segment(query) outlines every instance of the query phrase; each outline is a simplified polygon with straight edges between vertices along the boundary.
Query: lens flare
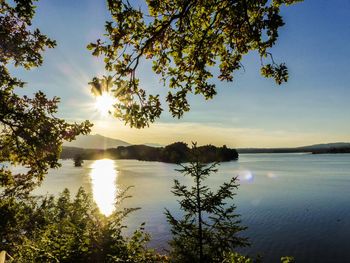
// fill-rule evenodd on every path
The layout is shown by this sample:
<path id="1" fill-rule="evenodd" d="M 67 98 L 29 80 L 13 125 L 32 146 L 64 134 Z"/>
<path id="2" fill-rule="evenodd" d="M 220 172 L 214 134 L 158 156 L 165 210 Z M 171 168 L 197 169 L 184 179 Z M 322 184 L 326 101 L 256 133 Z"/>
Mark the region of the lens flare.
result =
<path id="1" fill-rule="evenodd" d="M 240 172 L 239 170 L 238 178 L 241 182 L 245 182 L 252 183 L 254 180 L 254 176 L 252 172 L 248 170 L 241 170 Z"/>
<path id="2" fill-rule="evenodd" d="M 277 178 L 277 175 L 273 172 L 269 171 L 267 174 L 267 177 L 271 179 L 273 179 Z"/>

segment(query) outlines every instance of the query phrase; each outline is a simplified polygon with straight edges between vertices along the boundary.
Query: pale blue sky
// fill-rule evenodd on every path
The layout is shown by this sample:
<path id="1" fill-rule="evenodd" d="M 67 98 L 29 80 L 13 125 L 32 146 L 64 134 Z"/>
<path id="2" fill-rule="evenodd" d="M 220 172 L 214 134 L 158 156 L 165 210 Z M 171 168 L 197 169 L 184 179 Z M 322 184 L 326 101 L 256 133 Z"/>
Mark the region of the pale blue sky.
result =
<path id="1" fill-rule="evenodd" d="M 29 84 L 25 92 L 30 94 L 39 89 L 45 91 L 48 95 L 61 97 L 60 116 L 72 120 L 90 119 L 95 123 L 94 132 L 135 143 L 151 142 L 164 144 L 179 140 L 196 141 L 200 143 L 225 144 L 233 147 L 264 146 L 290 146 L 339 141 L 350 141 L 349 105 L 350 61 L 350 0 L 306 0 L 302 3 L 282 9 L 286 24 L 281 30 L 279 41 L 272 51 L 277 61 L 286 63 L 290 71 L 290 81 L 279 87 L 271 79 L 265 79 L 259 75 L 259 61 L 256 54 L 250 54 L 244 60 L 245 71 L 237 72 L 234 83 L 216 82 L 219 94 L 211 101 L 205 101 L 200 96 L 191 98 L 192 110 L 180 120 L 172 119 L 166 110 L 158 122 L 147 129 L 137 130 L 126 127 L 121 122 L 111 118 L 101 117 L 94 108 L 94 99 L 90 93 L 87 83 L 94 76 L 104 74 L 103 64 L 86 50 L 86 45 L 100 37 L 104 30 L 104 22 L 108 17 L 105 1 L 95 0 L 83 0 L 67 1 L 43 0 L 38 3 L 37 13 L 33 24 L 59 43 L 56 48 L 45 53 L 45 62 L 43 66 L 30 72 L 16 72 Z M 166 93 L 166 88 L 161 87 L 156 76 L 152 72 L 148 64 L 143 64 L 138 72 L 144 87 L 151 92 Z"/>

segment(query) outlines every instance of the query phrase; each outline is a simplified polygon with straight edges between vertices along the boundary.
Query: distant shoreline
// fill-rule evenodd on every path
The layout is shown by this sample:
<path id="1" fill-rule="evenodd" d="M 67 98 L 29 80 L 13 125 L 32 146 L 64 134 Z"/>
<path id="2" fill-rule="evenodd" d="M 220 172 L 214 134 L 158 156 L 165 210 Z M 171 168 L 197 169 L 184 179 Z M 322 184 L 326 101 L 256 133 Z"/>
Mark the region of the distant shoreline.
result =
<path id="1" fill-rule="evenodd" d="M 154 147 L 146 145 L 141 145 L 119 146 L 114 148 L 102 149 L 90 149 L 64 146 L 60 156 L 61 159 L 73 159 L 78 156 L 84 160 L 96 160 L 106 158 L 117 160 L 121 159 L 128 160 L 153 161 L 167 163 L 182 163 L 189 162 L 191 158 L 191 150 L 184 142 L 178 142 L 162 147 Z M 218 147 L 211 145 L 197 146 L 201 153 L 202 162 L 206 163 L 215 162 L 225 162 L 238 160 L 240 154 L 284 154 L 291 153 L 316 154 L 343 154 L 350 153 L 350 143 L 331 143 L 292 148 L 241 148 L 235 149 L 227 148 L 226 146 Z"/>
<path id="2" fill-rule="evenodd" d="M 256 148 L 238 148 L 237 150 L 239 154 L 248 153 L 255 153 L 253 154 L 262 153 L 308 153 L 312 154 L 331 153 L 350 153 L 350 143 L 331 143 L 327 144 L 319 144 L 315 145 L 298 147 L 290 148 Z"/>
<path id="3" fill-rule="evenodd" d="M 183 163 L 188 162 L 192 159 L 193 153 L 193 149 L 189 148 L 186 143 L 178 142 L 162 147 L 155 147 L 143 145 L 120 146 L 115 148 L 103 149 L 88 149 L 73 147 L 68 147 L 64 146 L 60 156 L 61 159 L 72 159 L 79 158 L 83 160 L 94 160 L 106 158 L 115 159 L 125 159 L 147 161 L 156 161 L 166 163 Z M 211 145 L 206 145 L 196 147 L 196 153 L 199 153 L 200 161 L 204 163 L 219 162 L 225 162 L 237 160 L 239 156 L 238 152 L 234 149 L 227 148 L 226 146 L 218 147 Z"/>

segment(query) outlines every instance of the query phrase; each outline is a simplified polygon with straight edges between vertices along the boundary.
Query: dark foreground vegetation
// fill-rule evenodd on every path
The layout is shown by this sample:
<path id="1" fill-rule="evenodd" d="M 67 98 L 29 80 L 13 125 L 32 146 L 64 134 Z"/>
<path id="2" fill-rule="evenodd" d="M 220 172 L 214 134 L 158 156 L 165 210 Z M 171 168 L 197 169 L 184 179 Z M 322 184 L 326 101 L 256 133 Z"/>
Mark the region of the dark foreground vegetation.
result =
<path id="1" fill-rule="evenodd" d="M 116 159 L 133 159 L 147 161 L 156 161 L 170 163 L 180 163 L 189 162 L 192 151 L 187 144 L 180 142 L 175 143 L 162 147 L 154 147 L 143 145 L 121 146 L 114 148 L 104 150 L 100 149 L 86 149 L 71 147 L 64 147 L 60 157 L 63 159 L 71 159 L 80 158 L 86 160 L 93 160 L 105 158 Z M 207 145 L 205 146 L 200 146 L 196 149 L 201 153 L 200 157 L 200 161 L 204 163 L 217 162 L 225 162 L 239 159 L 238 158 L 237 150 L 228 148 L 224 145 L 223 147 L 218 147 L 211 145 Z"/>
<path id="2" fill-rule="evenodd" d="M 5 262 L 31 263 L 38 262 L 46 263 L 57 262 L 140 262 L 166 262 L 166 257 L 159 255 L 145 247 L 145 243 L 149 240 L 149 236 L 140 229 L 135 231 L 133 235 L 127 238 L 122 235 L 122 219 L 134 209 L 117 210 L 108 218 L 102 215 L 89 195 L 81 188 L 72 200 L 67 189 L 58 198 L 48 197 L 32 197 L 22 201 L 10 198 L 0 200 L 0 229 L 1 237 L 0 250 L 6 250 L 10 260 Z M 116 207 L 119 202 L 117 198 Z"/>

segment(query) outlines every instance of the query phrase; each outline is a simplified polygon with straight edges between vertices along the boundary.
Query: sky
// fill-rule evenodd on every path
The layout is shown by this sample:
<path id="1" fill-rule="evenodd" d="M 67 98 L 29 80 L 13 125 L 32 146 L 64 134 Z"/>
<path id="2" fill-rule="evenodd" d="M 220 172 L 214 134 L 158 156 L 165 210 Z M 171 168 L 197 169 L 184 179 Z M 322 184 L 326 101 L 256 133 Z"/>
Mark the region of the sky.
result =
<path id="1" fill-rule="evenodd" d="M 95 99 L 91 93 L 88 83 L 94 76 L 101 76 L 106 74 L 102 60 L 94 57 L 86 48 L 87 44 L 103 37 L 105 21 L 110 19 L 105 0 L 42 0 L 37 3 L 37 13 L 32 24 L 57 42 L 57 48 L 45 52 L 43 66 L 30 71 L 15 69 L 15 74 L 28 83 L 24 93 L 31 94 L 38 90 L 44 91 L 49 97 L 56 96 L 61 98 L 58 116 L 73 122 L 87 119 L 95 123 L 92 132 L 136 144 L 147 143 L 167 144 L 177 141 L 196 141 L 200 144 L 226 145 L 232 147 L 289 147 L 332 142 L 350 142 L 350 124 L 349 120 L 350 108 L 350 70 L 350 0 L 309 0 L 281 9 L 286 24 L 280 31 L 280 36 L 275 47 L 271 50 L 277 62 L 285 62 L 289 68 L 290 76 L 288 83 L 279 86 L 271 79 L 266 79 L 261 76 L 259 67 L 260 63 L 258 56 L 253 52 L 243 59 L 244 71 L 236 72 L 235 81 L 231 83 L 216 81 L 218 95 L 208 102 L 201 96 L 190 96 L 191 110 L 181 119 L 172 119 L 165 104 L 162 117 L 148 128 L 138 130 L 125 126 L 123 122 L 112 117 L 99 114 L 95 107 Z M 167 88 L 162 86 L 148 63 L 142 63 L 138 72 L 142 84 L 149 93 L 166 94 Z"/>

